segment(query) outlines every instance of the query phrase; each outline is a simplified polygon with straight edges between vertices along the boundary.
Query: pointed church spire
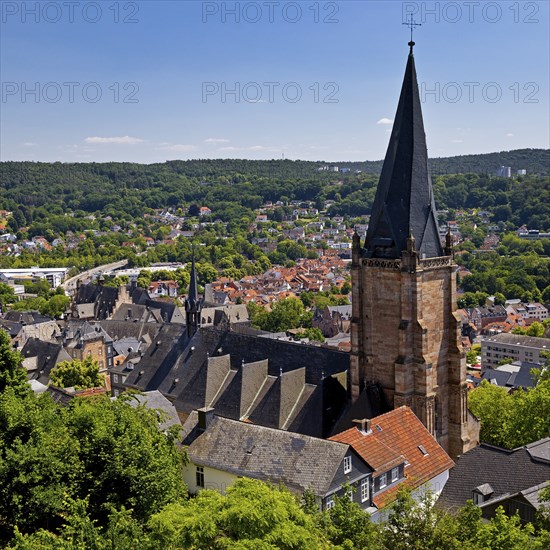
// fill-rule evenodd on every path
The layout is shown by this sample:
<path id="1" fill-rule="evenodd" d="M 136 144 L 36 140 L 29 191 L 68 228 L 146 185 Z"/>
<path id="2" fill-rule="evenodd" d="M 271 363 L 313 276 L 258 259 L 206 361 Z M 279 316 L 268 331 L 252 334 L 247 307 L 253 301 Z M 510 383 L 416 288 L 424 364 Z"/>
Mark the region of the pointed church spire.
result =
<path id="1" fill-rule="evenodd" d="M 195 257 L 193 251 L 192 262 L 190 277 L 190 282 L 188 300 L 192 303 L 198 302 L 197 278 L 196 277 Z"/>
<path id="2" fill-rule="evenodd" d="M 407 240 L 410 234 L 414 237 L 418 253 L 420 258 L 444 256 L 440 241 L 431 179 L 429 174 L 426 142 L 413 51 L 414 41 L 409 42 L 410 50 L 396 115 L 373 206 L 365 244 L 367 257 L 400 259 L 402 251 L 407 250 Z"/>
<path id="3" fill-rule="evenodd" d="M 192 337 L 200 326 L 200 322 L 202 306 L 202 303 L 198 295 L 197 279 L 196 275 L 195 258 L 193 251 L 192 263 L 190 277 L 189 293 L 185 301 L 186 321 L 188 337 Z"/>

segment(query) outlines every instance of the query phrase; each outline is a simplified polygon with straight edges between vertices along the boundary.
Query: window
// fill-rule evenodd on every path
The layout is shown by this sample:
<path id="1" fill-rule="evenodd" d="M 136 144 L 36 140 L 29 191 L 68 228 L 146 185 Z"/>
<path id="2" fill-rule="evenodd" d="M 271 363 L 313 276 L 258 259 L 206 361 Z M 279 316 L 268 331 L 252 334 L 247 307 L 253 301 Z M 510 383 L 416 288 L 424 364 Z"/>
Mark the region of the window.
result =
<path id="1" fill-rule="evenodd" d="M 479 505 L 483 503 L 483 498 L 481 494 L 477 492 L 473 492 L 473 502 L 475 505 Z"/>
<path id="2" fill-rule="evenodd" d="M 328 510 L 334 507 L 335 504 L 332 496 L 328 496 L 325 503 L 325 509 Z"/>
<path id="3" fill-rule="evenodd" d="M 397 467 L 391 469 L 391 479 L 392 483 L 398 480 L 399 478 L 399 468 Z"/>
<path id="4" fill-rule="evenodd" d="M 352 468 L 352 463 L 351 456 L 346 456 L 344 459 L 344 473 L 346 474 L 351 472 Z"/>
<path id="5" fill-rule="evenodd" d="M 114 380 L 115 383 L 119 383 L 120 382 L 120 378 L 119 375 L 115 375 L 113 376 Z"/>
<path id="6" fill-rule="evenodd" d="M 384 488 L 387 484 L 387 473 L 383 473 L 379 478 L 380 485 L 380 489 Z"/>
<path id="7" fill-rule="evenodd" d="M 370 479 L 366 478 L 361 481 L 360 491 L 361 493 L 361 502 L 365 502 L 369 497 L 369 480 Z"/>
<path id="8" fill-rule="evenodd" d="M 204 475 L 204 468 L 197 465 L 196 470 L 196 483 L 197 487 L 204 488 L 205 484 Z"/>

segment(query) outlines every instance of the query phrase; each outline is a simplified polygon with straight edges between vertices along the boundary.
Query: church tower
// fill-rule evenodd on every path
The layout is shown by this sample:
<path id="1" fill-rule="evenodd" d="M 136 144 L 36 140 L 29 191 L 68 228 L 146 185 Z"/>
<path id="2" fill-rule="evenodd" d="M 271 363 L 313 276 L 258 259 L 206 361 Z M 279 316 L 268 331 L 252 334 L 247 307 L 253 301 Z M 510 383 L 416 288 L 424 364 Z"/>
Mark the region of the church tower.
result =
<path id="1" fill-rule="evenodd" d="M 187 334 L 190 339 L 194 335 L 200 326 L 201 320 L 202 301 L 198 297 L 197 277 L 196 276 L 195 259 L 193 255 L 190 277 L 189 295 L 185 300 L 184 304 L 186 315 Z"/>
<path id="2" fill-rule="evenodd" d="M 353 243 L 352 281 L 353 302 L 351 369 L 353 402 L 369 385 L 380 384 L 390 407 L 409 406 L 453 459 L 478 444 L 479 422 L 468 412 L 465 356 L 462 349 L 460 318 L 455 314 L 456 302 L 455 264 L 453 260 L 450 239 L 441 247 L 431 180 L 428 170 L 427 150 L 413 52 L 414 42 L 411 41 L 405 74 L 394 123 L 377 190 L 364 247 L 356 234 Z"/>

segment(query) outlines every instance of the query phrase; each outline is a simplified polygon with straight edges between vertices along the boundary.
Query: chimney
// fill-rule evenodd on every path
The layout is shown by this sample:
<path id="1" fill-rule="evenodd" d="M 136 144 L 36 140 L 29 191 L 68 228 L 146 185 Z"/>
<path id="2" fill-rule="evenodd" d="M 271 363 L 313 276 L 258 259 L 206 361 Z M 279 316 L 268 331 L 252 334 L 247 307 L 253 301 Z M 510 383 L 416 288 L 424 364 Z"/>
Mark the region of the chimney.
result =
<path id="1" fill-rule="evenodd" d="M 198 426 L 200 431 L 203 432 L 208 428 L 212 421 L 214 417 L 214 408 L 209 407 L 205 407 L 197 410 L 198 414 Z"/>
<path id="2" fill-rule="evenodd" d="M 353 424 L 360 430 L 363 435 L 367 435 L 367 434 L 371 433 L 371 420 L 369 419 L 364 418 L 362 419 L 356 419 L 352 420 Z"/>

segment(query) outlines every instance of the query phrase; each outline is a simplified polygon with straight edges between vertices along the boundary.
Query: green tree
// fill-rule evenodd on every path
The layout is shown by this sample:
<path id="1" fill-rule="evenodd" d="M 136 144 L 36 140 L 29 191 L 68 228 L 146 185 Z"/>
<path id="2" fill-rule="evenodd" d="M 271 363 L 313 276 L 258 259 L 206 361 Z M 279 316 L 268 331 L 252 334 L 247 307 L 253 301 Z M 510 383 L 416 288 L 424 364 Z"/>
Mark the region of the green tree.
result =
<path id="1" fill-rule="evenodd" d="M 285 331 L 292 328 L 306 327 L 311 324 L 311 313 L 306 311 L 302 301 L 296 298 L 288 298 L 274 303 L 270 312 L 266 313 L 255 312 L 253 316 L 253 324 L 263 330 L 274 332 Z"/>
<path id="2" fill-rule="evenodd" d="M 479 344 L 475 344 L 471 347 L 470 351 L 467 352 L 466 356 L 468 364 L 474 364 L 477 362 L 477 358 L 480 354 L 481 350 L 481 345 Z"/>
<path id="3" fill-rule="evenodd" d="M 63 503 L 65 495 L 75 492 L 77 478 L 81 472 L 77 446 L 62 419 L 59 408 L 46 393 L 37 399 L 32 393 L 18 397 L 11 387 L 9 390 L 0 392 L 0 542 L 11 539 L 13 527 L 17 527 L 26 532 L 49 526 L 53 531 L 61 522 L 59 515 L 64 507 Z"/>
<path id="4" fill-rule="evenodd" d="M 502 446 L 506 446 L 505 435 L 503 432 L 504 426 L 510 419 L 511 411 L 510 401 L 511 397 L 505 388 L 496 386 L 485 380 L 474 390 L 469 394 L 468 405 L 471 412 L 480 419 L 481 424 L 480 433 L 480 440 Z"/>
<path id="5" fill-rule="evenodd" d="M 104 381 L 103 377 L 99 374 L 99 365 L 97 361 L 93 360 L 90 355 L 82 361 L 77 359 L 70 361 L 64 361 L 55 366 L 50 373 L 50 384 L 63 388 L 72 387 L 79 389 L 98 387 L 103 385 Z"/>
<path id="6" fill-rule="evenodd" d="M 19 353 L 13 349 L 9 335 L 5 330 L 0 329 L 0 395 L 10 387 L 19 395 L 24 395 L 30 391 L 30 387 L 27 382 L 27 377 L 26 372 L 21 366 L 21 358 Z"/>
<path id="7" fill-rule="evenodd" d="M 535 548 L 539 545 L 532 538 L 534 531 L 533 525 L 529 524 L 522 526 L 518 515 L 511 516 L 507 516 L 501 506 L 496 509 L 496 515 L 485 525 L 480 530 L 477 539 L 479 547 L 488 550 L 516 550 L 524 548 Z"/>
<path id="8" fill-rule="evenodd" d="M 334 497 L 334 506 L 329 510 L 323 513 L 328 516 L 330 521 L 321 523 L 333 544 L 338 545 L 342 548 L 370 549 L 374 550 L 381 547 L 381 543 L 379 531 L 371 521 L 370 516 L 361 509 L 357 503 L 351 501 L 350 496 L 356 488 L 347 485 L 343 495 Z"/>
<path id="9" fill-rule="evenodd" d="M 387 521 L 382 528 L 383 548 L 390 550 L 442 550 L 459 548 L 453 532 L 454 526 L 448 515 L 444 512 L 434 507 L 434 496 L 427 491 L 418 502 L 413 499 L 409 489 L 400 489 L 395 500 L 390 509 L 390 514 Z"/>
<path id="10" fill-rule="evenodd" d="M 259 481 L 243 478 L 238 480 L 228 489 L 225 497 L 212 490 L 203 490 L 196 497 L 183 504 L 172 504 L 153 516 L 149 522 L 153 540 L 158 548 L 176 548 L 201 549 L 211 548 L 270 549 L 308 549 L 326 548 L 326 540 L 323 534 L 317 529 L 313 518 L 301 509 L 295 497 L 285 489 L 279 489 Z"/>
<path id="11" fill-rule="evenodd" d="M 158 413 L 143 406 L 133 408 L 122 398 L 113 401 L 104 396 L 98 398 L 73 400 L 69 408 L 64 409 L 64 420 L 78 449 L 82 469 L 78 479 L 78 498 L 89 498 L 88 510 L 92 518 L 105 522 L 108 515 L 107 504 L 118 510 L 124 508 L 133 509 L 135 518 L 143 521 L 169 503 L 181 501 L 187 495 L 181 474 L 181 468 L 186 457 L 175 445 L 178 430 L 174 427 L 167 433 L 160 432 Z"/>
<path id="12" fill-rule="evenodd" d="M 16 295 L 15 295 L 13 287 L 4 283 L 0 282 L 0 307 L 3 306 L 14 303 L 17 299 Z"/>
<path id="13" fill-rule="evenodd" d="M 542 323 L 538 322 L 533 322 L 528 328 L 526 333 L 528 336 L 537 337 L 544 337 L 545 332 L 545 328 Z"/>
<path id="14" fill-rule="evenodd" d="M 469 408 L 481 421 L 480 437 L 482 441 L 509 448 L 521 446 L 546 437 L 550 437 L 550 416 L 548 412 L 550 408 L 550 379 L 547 362 L 545 368 L 535 377 L 536 385 L 526 390 L 519 390 L 510 394 L 505 389 L 491 384 L 485 381 L 469 395 Z"/>
<path id="15" fill-rule="evenodd" d="M 56 294 L 50 298 L 47 302 L 40 310 L 41 314 L 47 315 L 54 318 L 58 318 L 66 312 L 68 307 L 70 303 L 70 298 L 64 295 Z"/>

